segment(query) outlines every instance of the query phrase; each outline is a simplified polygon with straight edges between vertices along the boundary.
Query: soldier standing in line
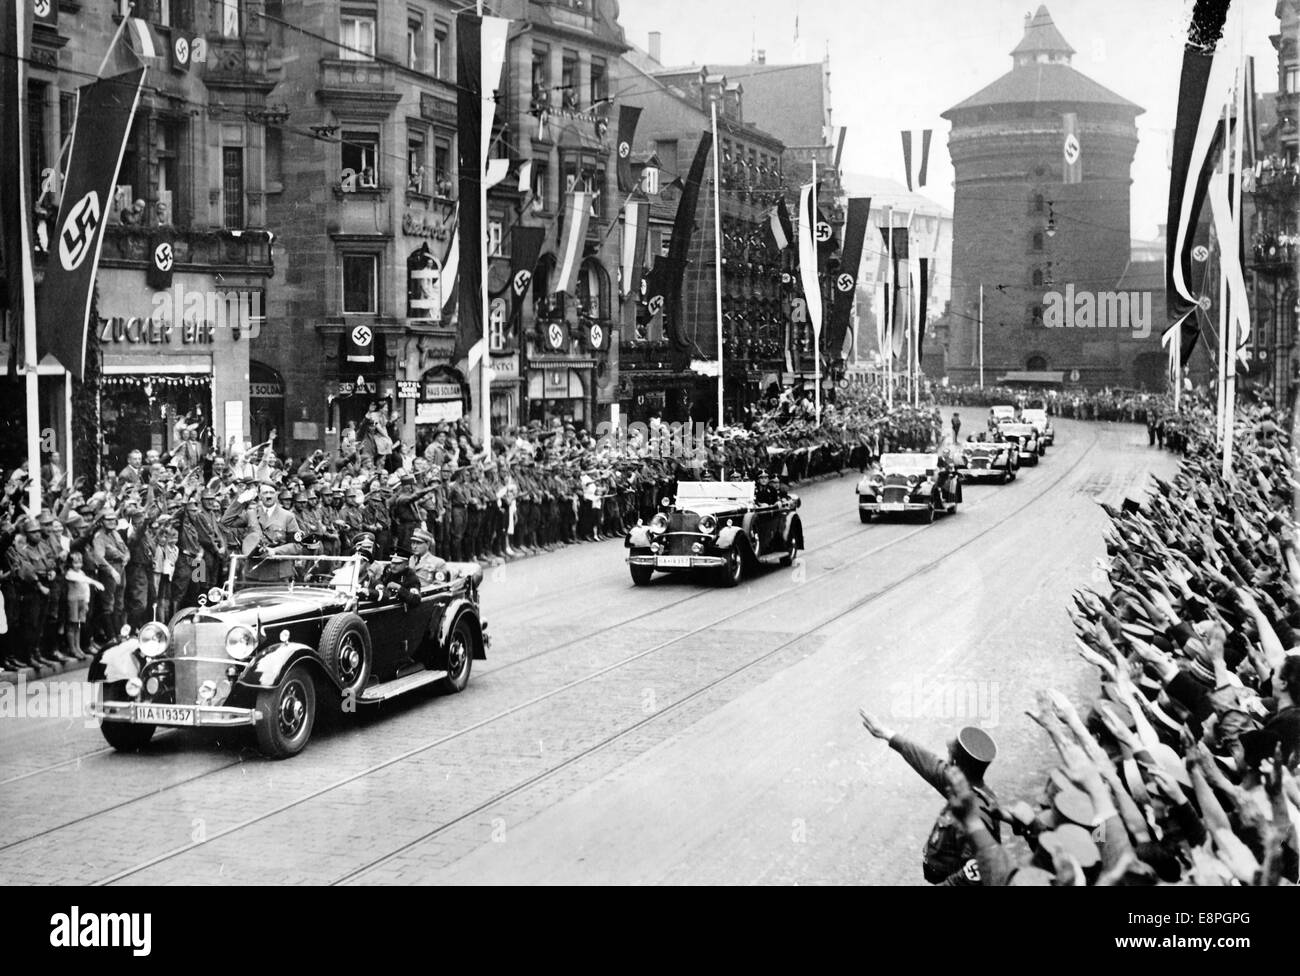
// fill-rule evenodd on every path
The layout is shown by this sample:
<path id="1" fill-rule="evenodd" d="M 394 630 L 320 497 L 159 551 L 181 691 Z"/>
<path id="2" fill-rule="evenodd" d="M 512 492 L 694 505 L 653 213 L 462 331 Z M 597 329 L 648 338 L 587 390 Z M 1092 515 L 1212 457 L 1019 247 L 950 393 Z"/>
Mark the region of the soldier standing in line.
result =
<path id="1" fill-rule="evenodd" d="M 10 615 L 11 625 L 16 637 L 15 655 L 20 663 L 40 667 L 54 667 L 60 662 L 45 658 L 41 652 L 41 641 L 47 603 L 50 593 L 48 568 L 45 563 L 45 557 L 40 548 L 41 532 L 38 520 L 29 515 L 21 517 L 17 527 L 17 532 L 6 554 L 6 567 L 14 582 L 19 604 Z"/>
<path id="2" fill-rule="evenodd" d="M 469 497 L 464 478 L 461 473 L 462 469 L 456 469 L 448 490 L 448 499 L 450 510 L 450 516 L 448 530 L 448 547 L 449 559 L 455 562 L 466 561 L 466 554 L 464 548 L 468 517 L 468 505 Z"/>

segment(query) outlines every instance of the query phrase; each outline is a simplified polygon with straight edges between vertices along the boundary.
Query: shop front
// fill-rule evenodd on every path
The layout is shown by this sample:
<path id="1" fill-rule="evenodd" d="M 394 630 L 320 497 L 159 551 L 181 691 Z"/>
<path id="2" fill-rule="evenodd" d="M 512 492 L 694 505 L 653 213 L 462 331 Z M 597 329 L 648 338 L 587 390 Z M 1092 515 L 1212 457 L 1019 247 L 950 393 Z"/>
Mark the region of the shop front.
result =
<path id="1" fill-rule="evenodd" d="M 100 396 L 101 452 L 105 469 L 120 470 L 131 450 L 169 452 L 180 442 L 182 426 L 189 426 L 207 449 L 211 443 L 225 448 L 233 438 L 242 441 L 249 437 L 250 382 L 248 348 L 262 299 L 236 289 L 217 289 L 207 276 L 176 274 L 171 291 L 153 292 L 144 287 L 142 272 L 113 268 L 99 277 L 99 318 L 90 340 L 99 342 L 103 358 Z"/>
<path id="2" fill-rule="evenodd" d="M 528 397 L 529 421 L 538 421 L 544 424 L 557 417 L 565 423 L 592 428 L 593 406 L 592 364 L 576 368 L 571 360 L 531 362 L 528 372 Z"/>
<path id="3" fill-rule="evenodd" d="M 469 403 L 469 388 L 460 372 L 449 366 L 441 366 L 426 372 L 418 383 L 417 397 L 414 403 L 417 453 L 433 437 L 438 426 L 445 424 L 455 425 L 467 416 Z"/>

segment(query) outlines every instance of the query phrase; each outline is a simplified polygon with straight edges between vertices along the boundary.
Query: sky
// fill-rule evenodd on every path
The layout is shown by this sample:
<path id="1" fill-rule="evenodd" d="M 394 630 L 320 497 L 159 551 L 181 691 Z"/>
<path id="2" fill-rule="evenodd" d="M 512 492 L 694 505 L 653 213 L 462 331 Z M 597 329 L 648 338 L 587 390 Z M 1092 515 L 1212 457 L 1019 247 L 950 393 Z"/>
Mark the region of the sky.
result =
<path id="1" fill-rule="evenodd" d="M 765 50 L 767 64 L 819 60 L 829 52 L 833 122 L 848 127 L 842 170 L 903 180 L 900 129 L 934 128 L 928 185 L 922 192 L 951 209 L 953 172 L 946 145 L 949 125 L 939 114 L 1003 75 L 1013 67 L 1010 52 L 1024 34 L 1024 17 L 1040 5 L 1029 0 L 620 0 L 620 20 L 629 42 L 646 49 L 650 30 L 661 31 L 663 60 L 668 65 L 748 62 L 755 49 Z M 1146 110 L 1137 119 L 1139 144 L 1132 171 L 1132 233 L 1135 238 L 1152 239 L 1167 213 L 1168 153 L 1176 110 L 1181 59 L 1191 0 L 1052 0 L 1046 4 L 1057 27 L 1075 51 L 1074 68 Z M 1277 89 L 1277 57 L 1268 37 L 1278 31 L 1274 0 L 1233 0 L 1246 9 L 1246 53 L 1255 57 L 1257 91 L 1271 92 Z"/>

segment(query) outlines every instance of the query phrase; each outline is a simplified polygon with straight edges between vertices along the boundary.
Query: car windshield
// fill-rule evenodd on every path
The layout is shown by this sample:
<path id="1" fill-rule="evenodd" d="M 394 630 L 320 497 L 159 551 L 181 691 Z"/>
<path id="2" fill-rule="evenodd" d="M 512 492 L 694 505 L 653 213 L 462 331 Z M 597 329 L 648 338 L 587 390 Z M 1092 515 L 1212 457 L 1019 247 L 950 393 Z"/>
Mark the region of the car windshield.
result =
<path id="1" fill-rule="evenodd" d="M 1044 425 L 1048 419 L 1045 410 L 1031 409 L 1027 409 L 1022 412 L 1022 415 L 1027 422 L 1037 425 Z"/>
<path id="2" fill-rule="evenodd" d="M 1002 434 L 1011 437 L 1021 437 L 1032 436 L 1035 432 L 1033 426 L 1028 424 L 1004 424 L 1000 429 Z"/>
<path id="3" fill-rule="evenodd" d="M 901 453 L 899 454 L 883 454 L 880 459 L 880 469 L 887 474 L 923 474 L 937 467 L 938 455 L 926 453 Z"/>
<path id="4" fill-rule="evenodd" d="M 991 408 L 992 413 L 995 418 L 1007 418 L 1014 417 L 1015 413 L 1015 407 L 1010 405 L 998 405 Z"/>
<path id="5" fill-rule="evenodd" d="M 677 503 L 679 507 L 688 507 L 691 503 L 701 501 L 733 501 L 745 504 L 752 504 L 755 497 L 755 482 L 696 482 L 680 481 L 677 486 Z"/>
<path id="6" fill-rule="evenodd" d="M 306 587 L 329 589 L 348 597 L 356 595 L 362 579 L 362 560 L 359 556 L 273 555 L 258 559 L 243 555 L 236 555 L 232 558 L 226 590 L 230 594 L 252 588 L 285 587 L 289 588 Z"/>

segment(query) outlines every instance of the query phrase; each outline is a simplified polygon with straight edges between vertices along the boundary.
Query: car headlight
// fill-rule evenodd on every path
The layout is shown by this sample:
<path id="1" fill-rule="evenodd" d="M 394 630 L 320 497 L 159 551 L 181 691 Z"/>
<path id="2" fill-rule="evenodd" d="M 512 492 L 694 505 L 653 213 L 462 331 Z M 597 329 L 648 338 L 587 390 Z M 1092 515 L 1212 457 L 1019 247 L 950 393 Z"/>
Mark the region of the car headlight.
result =
<path id="1" fill-rule="evenodd" d="M 717 527 L 717 521 L 716 517 L 710 514 L 705 514 L 699 518 L 698 527 L 700 532 L 711 534 Z"/>
<path id="2" fill-rule="evenodd" d="M 651 532 L 661 533 L 666 531 L 668 527 L 668 519 L 663 513 L 657 513 L 652 519 L 649 527 Z"/>
<path id="3" fill-rule="evenodd" d="M 206 592 L 207 599 L 210 604 L 220 603 L 224 600 L 225 594 L 224 589 L 220 587 L 212 587 Z"/>
<path id="4" fill-rule="evenodd" d="M 151 622 L 144 625 L 139 632 L 138 645 L 141 653 L 150 658 L 157 657 L 166 651 L 169 645 L 169 635 L 167 629 L 163 624 L 156 622 Z"/>
<path id="5" fill-rule="evenodd" d="M 228 655 L 238 660 L 243 660 L 250 656 L 256 647 L 257 639 L 255 632 L 250 628 L 244 625 L 237 625 L 227 633 L 225 647 Z"/>

